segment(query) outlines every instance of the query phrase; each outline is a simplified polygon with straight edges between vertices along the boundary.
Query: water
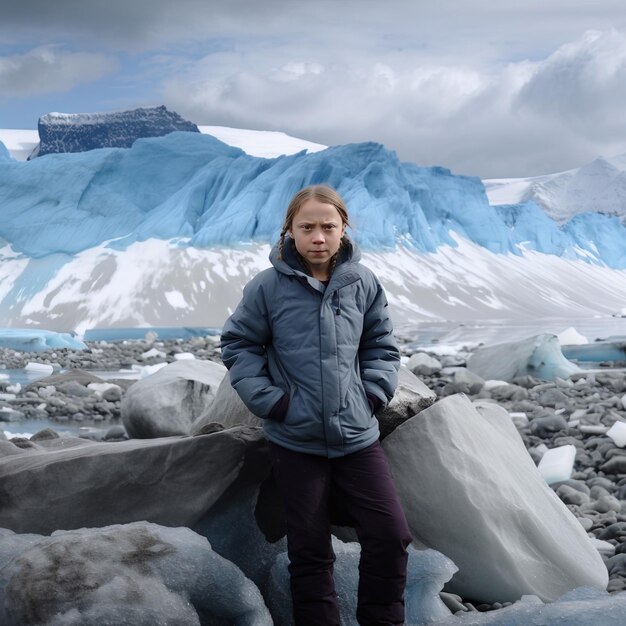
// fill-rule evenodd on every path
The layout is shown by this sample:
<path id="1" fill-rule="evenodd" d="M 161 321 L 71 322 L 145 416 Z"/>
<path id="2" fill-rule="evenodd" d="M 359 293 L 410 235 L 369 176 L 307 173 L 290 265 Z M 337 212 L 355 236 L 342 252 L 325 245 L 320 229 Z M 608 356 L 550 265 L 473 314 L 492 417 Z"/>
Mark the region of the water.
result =
<path id="1" fill-rule="evenodd" d="M 89 329 L 85 331 L 83 341 L 106 341 L 137 340 L 144 339 L 148 333 L 154 333 L 160 340 L 183 339 L 188 339 L 199 336 L 214 336 L 220 334 L 221 329 L 213 327 L 145 327 L 141 328 L 99 328 Z"/>
<path id="2" fill-rule="evenodd" d="M 444 321 L 426 322 L 413 325 L 405 325 L 395 328 L 398 338 L 419 347 L 426 347 L 435 345 L 459 348 L 465 346 L 474 347 L 480 344 L 488 345 L 520 340 L 544 333 L 559 334 L 571 326 L 591 342 L 609 339 L 615 340 L 619 338 L 626 341 L 626 318 L 616 317 L 600 317 L 596 318 L 543 318 L 531 320 L 490 320 L 460 323 Z"/>
<path id="3" fill-rule="evenodd" d="M 102 430 L 106 430 L 112 426 L 120 423 L 120 420 L 96 422 L 92 420 L 85 420 L 82 422 L 60 422 L 42 419 L 44 420 L 24 420 L 13 422 L 0 422 L 0 428 L 8 438 L 18 437 L 29 438 L 34 434 L 46 428 L 51 428 L 59 434 L 63 436 L 70 436 L 79 437 L 88 433 Z"/>

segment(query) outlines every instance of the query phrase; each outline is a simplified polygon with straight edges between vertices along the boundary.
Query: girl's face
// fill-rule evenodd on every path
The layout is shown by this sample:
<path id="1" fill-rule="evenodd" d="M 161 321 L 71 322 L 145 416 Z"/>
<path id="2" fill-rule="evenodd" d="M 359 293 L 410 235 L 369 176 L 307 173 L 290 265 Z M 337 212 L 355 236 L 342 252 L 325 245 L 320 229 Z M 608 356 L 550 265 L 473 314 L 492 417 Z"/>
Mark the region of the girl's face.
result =
<path id="1" fill-rule="evenodd" d="M 314 277 L 324 280 L 328 278 L 328 273 L 330 261 L 334 254 L 338 251 L 345 228 L 340 215 L 335 206 L 321 202 L 313 197 L 303 203 L 293 218 L 289 235 L 293 238 L 297 251 L 309 264 Z"/>

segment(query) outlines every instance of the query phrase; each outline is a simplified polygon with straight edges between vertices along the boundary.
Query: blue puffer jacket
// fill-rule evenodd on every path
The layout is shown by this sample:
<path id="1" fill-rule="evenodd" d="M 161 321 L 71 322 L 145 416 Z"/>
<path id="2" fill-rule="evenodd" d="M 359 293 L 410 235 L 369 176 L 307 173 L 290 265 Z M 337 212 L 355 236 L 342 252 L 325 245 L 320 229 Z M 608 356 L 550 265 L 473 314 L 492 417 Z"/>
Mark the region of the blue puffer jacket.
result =
<path id="1" fill-rule="evenodd" d="M 396 388 L 400 357 L 393 335 L 385 294 L 375 275 L 359 263 L 360 253 L 354 244 L 349 243 L 341 248 L 339 260 L 327 286 L 302 271 L 297 260 L 293 240 L 287 237 L 281 261 L 277 246 L 271 251 L 270 259 L 274 267 L 261 272 L 245 286 L 242 300 L 223 328 L 221 343 L 223 360 L 230 372 L 231 383 L 250 411 L 264 420 L 263 425 L 267 439 L 292 450 L 331 457 L 337 457 L 355 452 L 373 443 L 379 436 L 378 423 L 372 412 L 366 393 L 374 395 L 385 405 L 392 397 Z M 271 410 L 286 392 L 290 398 L 284 422 L 267 418 Z"/>

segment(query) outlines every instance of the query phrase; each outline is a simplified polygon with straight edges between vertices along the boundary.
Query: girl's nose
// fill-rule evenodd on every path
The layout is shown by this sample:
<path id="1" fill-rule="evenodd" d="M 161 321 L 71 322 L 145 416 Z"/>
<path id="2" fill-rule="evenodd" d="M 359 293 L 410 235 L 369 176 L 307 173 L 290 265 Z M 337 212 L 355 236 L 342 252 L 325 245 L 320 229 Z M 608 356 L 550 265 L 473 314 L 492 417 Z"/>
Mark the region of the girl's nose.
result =
<path id="1" fill-rule="evenodd" d="M 323 243 L 324 241 L 324 236 L 322 232 L 323 231 L 315 231 L 313 237 L 313 241 Z"/>

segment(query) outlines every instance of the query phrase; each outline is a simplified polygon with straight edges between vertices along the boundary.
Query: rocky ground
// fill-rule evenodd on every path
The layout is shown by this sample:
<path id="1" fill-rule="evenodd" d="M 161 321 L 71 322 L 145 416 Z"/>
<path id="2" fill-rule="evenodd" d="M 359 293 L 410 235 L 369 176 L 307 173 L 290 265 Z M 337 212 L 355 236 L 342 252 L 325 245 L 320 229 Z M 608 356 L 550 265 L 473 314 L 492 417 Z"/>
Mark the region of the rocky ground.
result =
<path id="1" fill-rule="evenodd" d="M 485 381 L 465 368 L 469 350 L 445 356 L 424 353 L 407 343 L 402 350 L 408 359 L 407 366 L 439 397 L 464 392 L 471 399 L 484 399 L 495 402 L 508 410 L 533 460 L 538 463 L 545 450 L 569 444 L 576 448 L 574 470 L 570 479 L 551 485 L 557 496 L 563 501 L 592 537 L 606 564 L 610 578 L 608 592 L 626 590 L 626 449 L 619 447 L 606 433 L 616 421 L 626 422 L 626 372 L 609 367 L 593 372 L 578 372 L 567 378 L 547 382 L 525 375 L 508 382 Z M 149 336 L 145 340 L 110 343 L 102 342 L 89 343 L 86 351 L 59 350 L 36 354 L 0 349 L 0 363 L 7 369 L 21 369 L 31 362 L 51 365 L 54 369 L 53 376 L 22 387 L 0 380 L 0 420 L 18 422 L 24 419 L 42 419 L 60 423 L 73 422 L 100 423 L 101 429 L 86 435 L 105 440 L 119 440 L 126 437 L 120 418 L 120 406 L 124 393 L 134 381 L 126 378 L 101 380 L 88 371 L 127 369 L 190 358 L 220 361 L 217 337 L 197 337 L 187 340 L 157 341 Z M 442 595 L 452 610 L 493 610 L 507 605 L 475 605 L 456 596 Z M 14 440 L 18 446 L 30 446 L 28 440 Z"/>

